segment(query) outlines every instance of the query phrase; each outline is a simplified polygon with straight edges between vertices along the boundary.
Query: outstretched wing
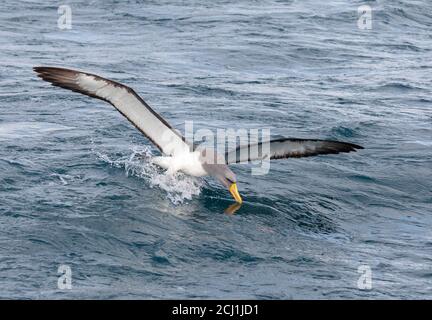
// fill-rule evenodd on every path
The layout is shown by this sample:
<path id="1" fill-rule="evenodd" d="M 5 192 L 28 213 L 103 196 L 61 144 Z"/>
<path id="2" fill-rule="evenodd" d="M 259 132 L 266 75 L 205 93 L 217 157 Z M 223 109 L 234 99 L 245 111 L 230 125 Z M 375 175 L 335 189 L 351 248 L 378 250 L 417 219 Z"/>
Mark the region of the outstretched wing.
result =
<path id="1" fill-rule="evenodd" d="M 324 154 L 334 154 L 346 152 L 356 151 L 356 149 L 364 149 L 361 146 L 349 143 L 335 141 L 325 140 L 299 139 L 295 138 L 284 138 L 280 139 L 272 140 L 269 142 L 252 144 L 245 146 L 241 146 L 234 150 L 230 151 L 225 154 L 226 164 L 245 162 L 268 158 L 272 159 L 293 158 L 306 157 Z"/>
<path id="2" fill-rule="evenodd" d="M 34 69 L 40 78 L 51 83 L 56 86 L 68 89 L 96 98 L 109 102 L 139 130 L 165 154 L 170 155 L 174 155 L 189 150 L 190 146 L 185 140 L 183 136 L 174 129 L 141 98 L 133 89 L 114 81 L 100 77 L 96 75 L 68 69 L 53 67 L 35 67 Z"/>

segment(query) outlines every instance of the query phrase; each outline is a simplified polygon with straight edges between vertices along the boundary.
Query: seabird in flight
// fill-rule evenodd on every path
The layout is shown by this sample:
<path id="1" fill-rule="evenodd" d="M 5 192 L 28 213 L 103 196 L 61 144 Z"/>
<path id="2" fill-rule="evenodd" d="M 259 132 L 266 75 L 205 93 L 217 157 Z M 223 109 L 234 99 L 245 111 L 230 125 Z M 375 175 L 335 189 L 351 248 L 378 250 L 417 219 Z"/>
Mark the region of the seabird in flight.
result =
<path id="1" fill-rule="evenodd" d="M 215 150 L 208 148 L 196 148 L 190 143 L 164 119 L 149 106 L 134 90 L 120 83 L 88 73 L 69 69 L 53 67 L 35 67 L 34 71 L 38 73 L 39 77 L 55 86 L 61 87 L 109 102 L 155 145 L 163 155 L 152 159 L 154 163 L 171 173 L 179 171 L 197 177 L 210 175 L 220 181 L 230 192 L 238 204 L 242 204 L 242 199 L 238 191 L 235 174 L 227 166 L 232 163 L 240 163 L 253 160 L 290 158 L 306 157 L 325 154 L 334 154 L 353 151 L 364 148 L 359 145 L 336 141 L 312 139 L 284 138 L 269 141 L 269 153 L 263 153 L 262 143 L 257 143 L 241 146 L 222 155 L 217 154 Z M 251 152 L 255 148 L 262 152 Z"/>

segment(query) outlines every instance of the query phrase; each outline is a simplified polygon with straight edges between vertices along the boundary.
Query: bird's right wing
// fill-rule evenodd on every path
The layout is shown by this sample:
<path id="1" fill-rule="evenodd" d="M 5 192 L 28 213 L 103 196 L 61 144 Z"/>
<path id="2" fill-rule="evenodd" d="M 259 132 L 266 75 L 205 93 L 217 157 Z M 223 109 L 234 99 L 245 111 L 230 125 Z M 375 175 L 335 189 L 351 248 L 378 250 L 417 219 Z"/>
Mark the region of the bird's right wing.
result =
<path id="1" fill-rule="evenodd" d="M 225 154 L 226 164 L 245 162 L 270 158 L 271 159 L 293 158 L 306 157 L 327 154 L 335 154 L 345 152 L 357 151 L 355 149 L 364 149 L 361 146 L 349 143 L 327 140 L 300 139 L 294 138 L 282 138 L 263 143 L 258 143 L 241 146 L 234 150 L 230 151 Z"/>
<path id="2" fill-rule="evenodd" d="M 173 155 L 181 153 L 190 149 L 190 145 L 186 142 L 183 136 L 172 127 L 158 114 L 133 90 L 126 86 L 114 81 L 100 77 L 96 75 L 68 69 L 53 67 L 34 67 L 39 77 L 55 86 L 64 88 L 106 101 L 110 103 L 166 155 Z"/>

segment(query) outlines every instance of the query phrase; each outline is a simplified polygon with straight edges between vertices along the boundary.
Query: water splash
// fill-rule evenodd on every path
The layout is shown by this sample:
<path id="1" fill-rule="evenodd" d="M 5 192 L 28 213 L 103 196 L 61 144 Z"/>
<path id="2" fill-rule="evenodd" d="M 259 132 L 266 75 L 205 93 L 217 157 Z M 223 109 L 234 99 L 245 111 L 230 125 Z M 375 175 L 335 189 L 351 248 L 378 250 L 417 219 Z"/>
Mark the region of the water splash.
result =
<path id="1" fill-rule="evenodd" d="M 189 176 L 182 173 L 177 173 L 173 175 L 164 174 L 166 173 L 150 161 L 153 155 L 149 147 L 137 146 L 132 146 L 130 149 L 131 153 L 127 155 L 114 159 L 107 154 L 99 151 L 93 150 L 99 159 L 109 164 L 114 167 L 123 168 L 128 176 L 133 176 L 141 178 L 152 188 L 158 188 L 166 192 L 168 198 L 173 204 L 177 205 L 191 199 L 195 196 L 200 194 L 201 190 L 205 183 L 204 180 Z"/>

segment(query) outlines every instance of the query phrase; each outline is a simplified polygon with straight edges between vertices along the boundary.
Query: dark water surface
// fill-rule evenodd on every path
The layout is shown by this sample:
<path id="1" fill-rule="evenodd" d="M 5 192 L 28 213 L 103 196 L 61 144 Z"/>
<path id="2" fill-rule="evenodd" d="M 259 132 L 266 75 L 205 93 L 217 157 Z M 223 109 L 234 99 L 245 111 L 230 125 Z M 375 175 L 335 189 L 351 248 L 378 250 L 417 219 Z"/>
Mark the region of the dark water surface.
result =
<path id="1" fill-rule="evenodd" d="M 61 30 L 57 27 L 59 1 L 5 1 L 0 6 L 0 298 L 405 298 L 432 298 L 432 89 L 432 1 L 346 1 L 68 1 L 72 9 L 72 30 Z M 158 154 L 146 139 L 107 103 L 49 86 L 35 77 L 31 67 L 37 65 L 65 66 L 93 72 L 130 85 L 175 126 L 182 130 L 185 120 L 193 120 L 195 128 L 271 128 L 271 134 L 307 138 L 336 139 L 361 144 L 367 148 L 359 153 L 272 162 L 269 175 L 251 176 L 250 166 L 234 166 L 245 203 L 233 217 L 223 213 L 232 202 L 230 194 L 215 182 L 179 176 L 172 180 L 136 155 Z M 359 30 L 357 7 L 366 3 L 373 8 L 373 30 Z M 72 290 L 57 289 L 58 267 L 64 264 L 72 268 Z M 372 270 L 372 290 L 360 290 L 357 285 L 362 264 Z"/>

